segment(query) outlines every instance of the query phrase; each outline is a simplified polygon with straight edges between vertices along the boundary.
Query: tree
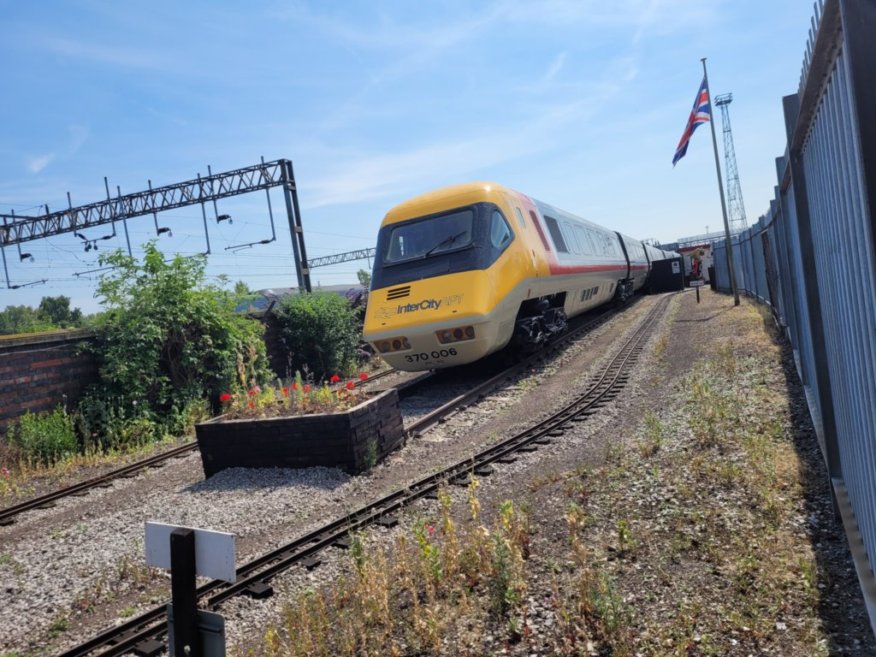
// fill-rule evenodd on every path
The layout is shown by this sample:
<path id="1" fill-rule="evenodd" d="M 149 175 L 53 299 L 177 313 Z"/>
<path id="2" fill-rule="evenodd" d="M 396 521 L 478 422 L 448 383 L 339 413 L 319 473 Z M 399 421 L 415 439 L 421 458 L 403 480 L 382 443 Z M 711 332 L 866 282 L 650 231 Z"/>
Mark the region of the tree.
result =
<path id="1" fill-rule="evenodd" d="M 366 289 L 370 287 L 371 277 L 371 273 L 363 269 L 357 270 L 357 276 L 360 283 Z"/>
<path id="2" fill-rule="evenodd" d="M 51 330 L 54 326 L 35 309 L 29 306 L 21 305 L 17 306 L 7 306 L 4 311 L 0 312 L 0 334 L 11 335 L 9 334 L 31 333 Z"/>
<path id="3" fill-rule="evenodd" d="M 62 328 L 66 328 L 80 325 L 82 320 L 82 314 L 80 309 L 76 308 L 72 310 L 70 308 L 70 298 L 62 295 L 55 297 L 43 297 L 38 308 L 38 313 L 48 321 L 52 325 Z"/>
<path id="4" fill-rule="evenodd" d="M 222 392 L 263 382 L 268 376 L 261 324 L 234 313 L 232 294 L 204 283 L 205 259 L 176 256 L 168 263 L 152 241 L 146 247 L 143 261 L 139 262 L 119 251 L 101 257 L 100 264 L 113 266 L 112 271 L 101 278 L 97 292 L 108 309 L 97 325 L 99 339 L 94 352 L 99 357 L 101 384 L 104 393 L 119 400 L 132 414 L 134 410 L 159 418 L 180 415 L 191 402 L 207 398 L 214 402 Z"/>

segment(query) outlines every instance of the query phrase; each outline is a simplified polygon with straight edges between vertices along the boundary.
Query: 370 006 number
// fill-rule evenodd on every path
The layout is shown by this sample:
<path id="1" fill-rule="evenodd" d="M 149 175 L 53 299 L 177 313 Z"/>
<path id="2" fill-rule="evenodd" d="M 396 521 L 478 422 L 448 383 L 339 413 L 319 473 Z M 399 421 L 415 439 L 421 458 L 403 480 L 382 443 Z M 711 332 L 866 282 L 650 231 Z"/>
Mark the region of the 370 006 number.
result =
<path id="1" fill-rule="evenodd" d="M 454 347 L 449 349 L 444 349 L 432 351 L 431 353 L 423 352 L 413 354 L 405 356 L 407 362 L 411 363 L 455 356 L 459 353 L 457 351 Z"/>

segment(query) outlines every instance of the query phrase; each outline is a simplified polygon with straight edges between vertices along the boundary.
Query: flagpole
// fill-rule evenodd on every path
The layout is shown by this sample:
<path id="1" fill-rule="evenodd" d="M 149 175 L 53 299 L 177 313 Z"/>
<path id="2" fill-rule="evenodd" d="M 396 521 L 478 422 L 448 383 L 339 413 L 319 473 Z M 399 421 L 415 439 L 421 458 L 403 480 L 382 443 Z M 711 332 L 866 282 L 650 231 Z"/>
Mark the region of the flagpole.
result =
<path id="1" fill-rule="evenodd" d="M 709 110 L 711 130 L 717 177 L 722 209 L 725 233 L 729 273 L 731 285 L 734 297 L 734 306 L 740 306 L 740 298 L 736 282 L 735 265 L 730 230 L 723 188 L 717 143 L 714 121 L 714 116 L 712 110 L 712 100 L 711 91 L 709 91 Z M 709 89 L 707 72 L 706 67 L 706 58 L 701 58 L 707 90 Z"/>

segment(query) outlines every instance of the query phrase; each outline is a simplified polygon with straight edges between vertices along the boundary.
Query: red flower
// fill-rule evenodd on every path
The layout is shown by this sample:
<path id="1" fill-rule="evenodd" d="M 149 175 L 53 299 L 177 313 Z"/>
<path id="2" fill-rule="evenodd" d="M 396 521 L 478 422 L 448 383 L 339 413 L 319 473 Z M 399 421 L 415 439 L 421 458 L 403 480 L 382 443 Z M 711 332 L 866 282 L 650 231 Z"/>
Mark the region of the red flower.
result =
<path id="1" fill-rule="evenodd" d="M 290 392 L 290 388 L 288 387 L 283 387 L 282 390 L 283 395 L 288 397 Z"/>
<path id="2" fill-rule="evenodd" d="M 293 390 L 297 390 L 298 389 L 298 385 L 297 382 L 293 382 L 291 386 L 292 391 Z"/>
<path id="3" fill-rule="evenodd" d="M 255 387 L 249 390 L 248 393 L 250 396 L 254 396 L 260 394 L 261 390 L 259 386 L 255 386 Z"/>
<path id="4" fill-rule="evenodd" d="M 224 392 L 220 394 L 219 398 L 220 402 L 224 403 L 229 401 L 232 399 L 232 395 L 226 392 Z"/>
<path id="5" fill-rule="evenodd" d="M 341 381 L 341 377 L 337 374 L 333 374 L 330 378 L 330 383 L 337 383 Z"/>
<path id="6" fill-rule="evenodd" d="M 248 407 L 251 408 L 255 408 L 255 402 L 251 401 L 248 402 Z"/>
<path id="7" fill-rule="evenodd" d="M 432 525 L 426 525 L 425 528 L 427 532 L 430 537 L 434 534 L 436 528 Z"/>
<path id="8" fill-rule="evenodd" d="M 359 373 L 358 377 L 361 381 L 365 381 L 369 378 L 367 373 L 362 372 L 364 373 Z"/>
<path id="9" fill-rule="evenodd" d="M 355 382 L 353 381 L 347 381 L 346 386 L 347 390 L 353 390 L 355 387 Z"/>
<path id="10" fill-rule="evenodd" d="M 303 390 L 305 393 L 309 393 L 311 391 L 311 387 L 310 384 L 304 384 Z"/>

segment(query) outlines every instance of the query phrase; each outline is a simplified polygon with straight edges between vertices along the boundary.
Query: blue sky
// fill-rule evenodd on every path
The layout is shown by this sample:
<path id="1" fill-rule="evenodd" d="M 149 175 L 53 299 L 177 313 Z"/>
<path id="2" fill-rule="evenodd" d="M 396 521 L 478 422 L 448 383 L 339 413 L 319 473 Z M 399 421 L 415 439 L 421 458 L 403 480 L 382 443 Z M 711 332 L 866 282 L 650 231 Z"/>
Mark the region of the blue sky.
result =
<path id="1" fill-rule="evenodd" d="M 42 204 L 61 210 L 70 191 L 74 206 L 105 199 L 104 176 L 124 194 L 193 178 L 199 173 L 224 171 L 284 157 L 293 160 L 309 257 L 373 246 L 381 218 L 395 203 L 442 185 L 489 179 L 632 236 L 667 241 L 720 228 L 722 222 L 709 127 L 698 128 L 686 156 L 674 169 L 670 163 L 702 77 L 700 58 L 707 57 L 712 96 L 732 91 L 731 116 L 737 161 L 749 224 L 766 210 L 775 182 L 774 158 L 785 150 L 781 97 L 797 90 L 812 6 L 799 0 L 566 0 L 286 2 L 58 1 L 0 1 L 5 32 L 0 49 L 4 101 L 0 106 L 0 213 L 36 214 Z M 271 237 L 265 195 L 253 194 L 220 203 L 219 212 L 233 215 L 234 224 L 217 224 L 208 205 L 211 252 L 207 274 L 245 281 L 254 289 L 295 285 L 291 243 L 281 196 L 272 196 L 278 240 L 270 245 L 229 251 L 225 247 Z M 12 285 L 47 279 L 46 285 L 0 290 L 0 305 L 38 304 L 42 296 L 64 294 L 87 313 L 100 309 L 94 293 L 96 252 L 85 252 L 80 240 L 68 235 L 23 244 L 34 259 L 21 262 L 15 247 L 5 250 Z M 199 206 L 159 216 L 174 233 L 157 240 L 164 253 L 198 254 L 207 247 Z M 364 261 L 313 270 L 314 286 L 353 283 Z M 151 216 L 127 222 L 133 253 L 156 233 Z M 116 237 L 100 242 L 100 249 L 127 248 L 121 224 Z M 109 229 L 94 228 L 88 237 L 109 235 Z M 721 144 L 720 112 L 716 111 L 719 148 Z"/>

